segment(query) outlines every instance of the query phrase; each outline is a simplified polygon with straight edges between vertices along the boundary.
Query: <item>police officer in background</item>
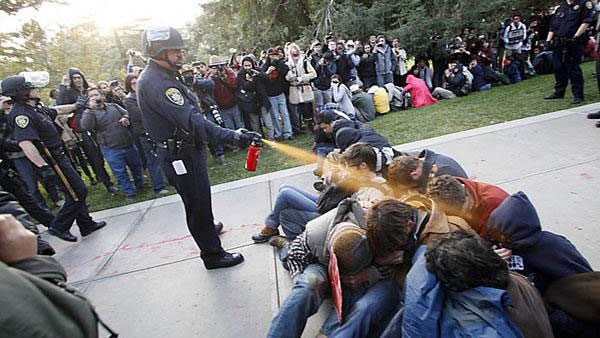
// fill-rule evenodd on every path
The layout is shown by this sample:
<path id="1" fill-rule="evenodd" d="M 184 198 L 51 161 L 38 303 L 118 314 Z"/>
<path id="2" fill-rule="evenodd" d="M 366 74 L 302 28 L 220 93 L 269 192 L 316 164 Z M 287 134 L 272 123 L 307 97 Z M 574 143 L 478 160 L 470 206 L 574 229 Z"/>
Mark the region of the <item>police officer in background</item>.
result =
<path id="1" fill-rule="evenodd" d="M 576 105 L 584 101 L 584 80 L 582 71 L 579 65 L 582 61 L 584 48 L 587 41 L 586 31 L 593 20 L 594 9 L 592 1 L 588 0 L 565 0 L 559 7 L 554 14 L 546 41 L 546 46 L 552 45 L 554 50 L 553 55 L 553 64 L 556 82 L 554 93 L 543 98 L 545 99 L 560 99 L 564 97 L 565 91 L 570 79 L 571 82 L 571 89 L 574 97 L 571 103 Z"/>
<path id="2" fill-rule="evenodd" d="M 64 152 L 60 135 L 53 121 L 58 114 L 67 114 L 86 105 L 87 97 L 80 97 L 76 104 L 58 106 L 47 108 L 40 104 L 39 91 L 22 76 L 12 76 L 2 80 L 1 89 L 3 95 L 11 97 L 15 104 L 9 115 L 9 121 L 14 131 L 16 141 L 30 161 L 44 172 L 55 170 L 57 175 L 62 174 L 67 182 L 59 181 L 66 196 L 66 201 L 54 219 L 48 230 L 49 234 L 60 238 L 66 241 L 74 242 L 78 239 L 68 231 L 76 220 L 80 229 L 80 233 L 84 237 L 105 226 L 107 222 L 95 222 L 89 214 L 85 201 L 87 190 L 81 178 L 72 166 L 71 162 Z M 52 158 L 42 156 L 47 148 Z M 49 163 L 55 161 L 58 168 L 51 168 Z"/>
<path id="3" fill-rule="evenodd" d="M 213 222 L 210 185 L 205 161 L 207 156 L 204 143 L 232 143 L 239 147 L 246 147 L 253 138 L 260 135 L 242 130 L 224 129 L 205 119 L 194 96 L 178 78 L 178 71 L 184 63 L 183 49 L 187 47 L 178 31 L 170 27 L 157 27 L 145 29 L 142 39 L 143 55 L 151 58 L 137 82 L 138 104 L 142 114 L 142 119 L 149 135 L 156 142 L 158 155 L 164 173 L 175 186 L 183 201 L 186 213 L 187 223 L 190 232 L 201 251 L 201 257 L 207 269 L 227 268 L 241 263 L 244 259 L 241 254 L 224 252 Z"/>

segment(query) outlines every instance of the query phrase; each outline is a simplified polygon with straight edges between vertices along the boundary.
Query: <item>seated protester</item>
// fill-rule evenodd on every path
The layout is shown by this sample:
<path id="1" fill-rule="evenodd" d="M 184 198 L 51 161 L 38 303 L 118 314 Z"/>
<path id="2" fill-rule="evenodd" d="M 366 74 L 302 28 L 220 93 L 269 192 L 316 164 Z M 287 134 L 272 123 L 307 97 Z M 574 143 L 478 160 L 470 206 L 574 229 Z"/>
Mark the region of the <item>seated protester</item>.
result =
<path id="1" fill-rule="evenodd" d="M 274 140 L 274 130 L 272 118 L 269 111 L 270 107 L 270 103 L 267 98 L 263 85 L 267 75 L 257 67 L 252 56 L 244 56 L 242 59 L 242 68 L 237 75 L 239 86 L 236 94 L 238 105 L 246 121 L 246 125 L 250 126 L 250 130 L 262 133 L 261 121 L 264 126 L 266 131 L 263 135 L 270 140 Z"/>
<path id="2" fill-rule="evenodd" d="M 407 296 L 406 323 L 415 322 L 427 311 L 427 319 L 430 324 L 433 317 L 438 319 L 437 335 L 444 337 L 480 336 L 484 331 L 486 337 L 505 337 L 509 336 L 522 337 L 552 337 L 552 332 L 543 301 L 535 288 L 519 275 L 509 273 L 506 263 L 495 253 L 489 245 L 473 233 L 461 230 L 443 236 L 430 244 L 425 253 L 425 260 L 418 258 L 412 268 L 406 283 Z M 407 325 L 404 332 L 417 333 L 419 329 L 428 336 L 437 336 L 427 330 L 427 325 L 414 331 L 413 327 Z M 424 277 L 430 285 L 440 285 L 440 287 L 420 289 Z M 434 307 L 418 309 L 417 305 L 433 304 Z M 409 304 L 410 300 L 417 300 L 416 305 Z M 408 290 L 417 292 L 412 294 Z"/>
<path id="3" fill-rule="evenodd" d="M 353 120 L 357 119 L 355 109 L 352 103 L 352 95 L 349 89 L 342 81 L 342 78 L 336 74 L 331 77 L 332 98 L 332 102 L 338 103 L 339 108 Z"/>
<path id="4" fill-rule="evenodd" d="M 520 82 L 522 78 L 521 79 L 521 74 L 520 72 L 518 63 L 513 61 L 514 60 L 510 57 L 505 60 L 504 65 L 504 74 L 510 79 L 510 83 L 512 84 Z"/>
<path id="5" fill-rule="evenodd" d="M 260 233 L 253 235 L 252 239 L 257 243 L 265 242 L 274 236 L 279 235 L 279 226 L 281 226 L 288 240 L 292 240 L 303 231 L 306 223 L 316 218 L 322 213 L 318 201 L 318 197 L 295 187 L 284 184 L 280 189 L 271 212 L 265 219 L 265 226 Z M 390 191 L 385 184 L 385 179 L 376 176 L 375 169 L 377 160 L 375 151 L 369 145 L 358 143 L 347 149 L 341 156 L 341 163 L 344 165 L 335 184 L 342 185 L 349 195 L 354 194 L 354 198 L 361 199 L 363 188 L 375 187 L 384 193 L 388 193 Z M 284 242 L 278 241 L 270 242 L 273 246 L 283 246 Z M 350 175 L 348 179 L 343 178 Z"/>
<path id="6" fill-rule="evenodd" d="M 437 103 L 438 101 L 431 94 L 426 84 L 423 80 L 415 77 L 412 72 L 407 76 L 406 81 L 407 85 L 402 89 L 405 91 L 410 93 L 412 101 L 412 106 L 417 108 Z"/>
<path id="7" fill-rule="evenodd" d="M 490 215 L 509 195 L 507 192 L 496 186 L 489 184 L 472 181 L 461 177 L 454 177 L 447 175 L 431 178 L 427 187 L 427 195 L 439 205 L 448 215 L 452 215 L 460 217 L 467 221 L 473 230 L 484 238 L 487 232 L 486 224 Z"/>
<path id="8" fill-rule="evenodd" d="M 91 130 L 95 131 L 98 144 L 102 153 L 118 182 L 121 190 L 125 193 L 128 199 L 133 199 L 136 195 L 136 191 L 142 191 L 144 182 L 141 160 L 137 151 L 134 147 L 132 137 L 127 128 L 129 125 L 129 118 L 126 110 L 115 104 L 111 103 L 105 103 L 103 93 L 98 88 L 92 87 L 87 90 L 87 94 L 89 98 L 89 108 L 83 112 L 80 123 L 80 130 L 85 131 Z M 127 166 L 131 171 L 135 184 L 135 191 L 132 185 L 127 169 Z"/>
<path id="9" fill-rule="evenodd" d="M 416 76 L 424 81 L 430 91 L 433 90 L 433 76 L 431 68 L 430 68 L 428 60 L 424 58 L 420 58 L 418 62 L 417 63 L 419 72 Z"/>
<path id="10" fill-rule="evenodd" d="M 372 46 L 368 43 L 363 46 L 362 52 L 361 54 L 359 49 L 360 62 L 357 68 L 358 77 L 359 77 L 363 84 L 363 89 L 367 90 L 372 86 L 377 84 L 376 68 L 377 56 L 372 51 Z"/>
<path id="11" fill-rule="evenodd" d="M 287 64 L 289 71 L 284 78 L 290 83 L 288 99 L 290 109 L 289 113 L 293 131 L 295 133 L 300 133 L 303 129 L 303 121 L 306 121 L 309 130 L 311 130 L 313 125 L 313 102 L 315 98 L 311 84 L 311 80 L 317 77 L 317 73 L 306 57 L 302 55 L 299 47 L 295 43 L 289 44 L 289 52 Z"/>
<path id="12" fill-rule="evenodd" d="M 391 110 L 389 97 L 388 92 L 384 87 L 373 86 L 368 89 L 368 93 L 372 95 L 376 112 L 381 115 L 388 113 Z"/>
<path id="13" fill-rule="evenodd" d="M 525 276 L 531 281 L 544 297 L 549 286 L 561 279 L 573 275 L 592 271 L 590 264 L 569 240 L 562 236 L 547 231 L 543 231 L 535 208 L 523 192 L 518 192 L 505 199 L 491 214 L 487 223 L 487 235 L 490 240 L 500 243 L 503 247 L 512 250 L 512 256 L 508 262 L 509 269 Z M 558 337 L 597 337 L 597 329 L 579 319 L 571 317 L 554 304 L 550 308 L 549 313 L 554 333 Z"/>
<path id="14" fill-rule="evenodd" d="M 350 118 L 342 112 L 336 109 L 322 109 L 324 110 L 317 111 L 315 115 L 315 137 L 314 141 L 315 143 L 312 150 L 318 155 L 317 160 L 317 167 L 314 172 L 315 176 L 321 176 L 323 173 L 323 166 L 325 157 L 332 152 L 335 148 L 334 136 L 332 133 L 332 125 L 336 120 L 341 119 L 350 121 Z"/>
<path id="15" fill-rule="evenodd" d="M 473 86 L 472 84 L 473 91 L 491 90 L 492 88 L 491 84 L 486 81 L 485 73 L 482 65 L 479 64 L 477 58 L 473 58 L 469 65 L 469 69 L 473 76 Z"/>
<path id="16" fill-rule="evenodd" d="M 415 190 L 421 193 L 425 193 L 427 188 L 428 181 L 433 177 L 444 175 L 448 175 L 467 178 L 467 174 L 457 161 L 445 155 L 438 154 L 431 150 L 426 149 L 414 156 L 399 156 L 393 159 L 387 170 L 387 174 L 390 185 L 396 190 L 396 196 L 400 197 L 409 190 Z"/>
<path id="17" fill-rule="evenodd" d="M 446 99 L 450 99 L 454 98 L 458 96 L 463 96 L 468 95 L 471 89 L 471 85 L 468 80 L 468 76 L 466 74 L 463 69 L 464 67 L 461 63 L 454 62 L 450 64 L 449 68 L 445 70 L 444 75 L 444 79 L 443 86 L 435 88 L 432 94 L 435 97 L 440 97 Z"/>
<path id="18" fill-rule="evenodd" d="M 290 243 L 287 253 L 283 258 L 283 265 L 292 274 L 293 286 L 290 294 L 283 303 L 272 322 L 267 337 L 301 337 L 308 318 L 317 312 L 324 299 L 330 294 L 328 290 L 331 286 L 327 269 L 330 258 L 330 247 L 336 255 L 343 285 L 343 298 L 344 324 L 339 329 L 334 321 L 327 320 L 321 329 L 321 333 L 333 336 L 342 331 L 352 332 L 354 336 L 365 336 L 392 310 L 399 301 L 398 284 L 392 280 L 379 281 L 389 276 L 389 269 L 385 266 L 373 266 L 370 246 L 365 235 L 365 210 L 357 201 L 347 200 L 337 208 L 308 223 L 305 231 Z M 371 220 L 376 222 L 386 219 L 385 215 Z"/>
<path id="19" fill-rule="evenodd" d="M 350 90 L 352 94 L 352 98 L 351 100 L 356 112 L 356 115 L 359 121 L 365 122 L 375 120 L 376 114 L 374 103 L 372 97 L 368 94 L 361 90 L 361 86 L 358 84 L 354 84 L 350 86 Z"/>

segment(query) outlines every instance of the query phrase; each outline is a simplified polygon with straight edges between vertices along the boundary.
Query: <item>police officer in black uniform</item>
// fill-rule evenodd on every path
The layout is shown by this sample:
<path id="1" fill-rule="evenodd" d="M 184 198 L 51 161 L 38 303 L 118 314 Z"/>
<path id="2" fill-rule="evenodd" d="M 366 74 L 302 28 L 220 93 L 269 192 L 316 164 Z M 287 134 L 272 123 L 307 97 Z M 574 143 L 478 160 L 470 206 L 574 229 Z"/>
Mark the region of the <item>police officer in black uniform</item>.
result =
<path id="1" fill-rule="evenodd" d="M 188 228 L 201 251 L 201 257 L 207 269 L 225 268 L 240 264 L 244 260 L 241 254 L 224 252 L 213 222 L 210 185 L 205 162 L 207 154 L 204 144 L 232 143 L 239 147 L 246 147 L 253 138 L 261 135 L 243 130 L 232 130 L 221 128 L 204 117 L 195 97 L 179 79 L 178 69 L 183 65 L 183 50 L 186 46 L 179 32 L 169 26 L 168 28 L 147 28 L 142 36 L 142 46 L 144 55 L 151 58 L 137 82 L 137 94 L 143 122 L 150 137 L 156 142 L 158 155 L 164 173 L 175 186 L 183 201 L 185 208 Z"/>
<path id="2" fill-rule="evenodd" d="M 63 149 L 60 134 L 53 122 L 57 114 L 67 114 L 86 105 L 87 97 L 81 97 L 76 104 L 59 106 L 48 108 L 40 104 L 39 93 L 23 76 L 12 76 L 2 80 L 1 89 L 3 95 L 11 97 L 15 104 L 9 116 L 9 120 L 15 133 L 15 138 L 21 148 L 30 160 L 44 171 L 53 170 L 48 163 L 52 159 L 41 157 L 47 148 L 60 171 L 55 174 L 62 173 L 71 189 L 68 188 L 62 180 L 58 180 L 66 196 L 66 202 L 60 210 L 49 228 L 48 233 L 67 241 L 74 242 L 78 239 L 68 231 L 76 220 L 81 232 L 84 237 L 105 226 L 106 222 L 95 222 L 89 214 L 85 201 L 87 190 L 81 178 L 72 166 Z M 77 202 L 74 197 L 73 193 L 77 196 Z"/>
<path id="3" fill-rule="evenodd" d="M 582 71 L 579 65 L 582 61 L 584 48 L 588 37 L 584 35 L 593 19 L 594 10 L 592 1 L 588 0 L 565 0 L 556 11 L 552 20 L 546 42 L 546 46 L 553 45 L 553 63 L 556 81 L 554 93 L 543 99 L 560 99 L 564 97 L 565 91 L 570 79 L 571 82 L 571 89 L 574 97 L 571 103 L 576 105 L 584 101 L 584 80 Z"/>

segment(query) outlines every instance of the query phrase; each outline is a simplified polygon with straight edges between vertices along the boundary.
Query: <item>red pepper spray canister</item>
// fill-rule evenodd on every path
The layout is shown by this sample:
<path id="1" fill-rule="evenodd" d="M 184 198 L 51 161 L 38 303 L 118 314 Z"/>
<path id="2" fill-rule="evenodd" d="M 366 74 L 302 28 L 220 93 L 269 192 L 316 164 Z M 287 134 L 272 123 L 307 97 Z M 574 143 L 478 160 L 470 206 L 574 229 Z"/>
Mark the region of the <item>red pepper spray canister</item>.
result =
<path id="1" fill-rule="evenodd" d="M 247 158 L 245 166 L 246 171 L 256 171 L 257 166 L 260 152 L 262 150 L 263 144 L 259 137 L 255 137 L 257 138 L 254 138 L 249 146 Z"/>

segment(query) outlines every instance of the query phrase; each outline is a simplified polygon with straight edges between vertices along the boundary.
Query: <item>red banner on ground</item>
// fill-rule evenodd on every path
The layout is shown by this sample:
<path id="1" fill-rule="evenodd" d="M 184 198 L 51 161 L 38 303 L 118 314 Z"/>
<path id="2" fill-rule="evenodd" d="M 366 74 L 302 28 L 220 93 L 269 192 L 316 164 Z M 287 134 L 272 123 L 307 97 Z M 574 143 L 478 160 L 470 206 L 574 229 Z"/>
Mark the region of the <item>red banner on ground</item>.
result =
<path id="1" fill-rule="evenodd" d="M 329 276 L 332 287 L 332 296 L 333 304 L 337 312 L 339 322 L 342 323 L 342 292 L 340 276 L 337 260 L 332 248 L 330 248 L 330 259 L 328 273 L 329 271 Z"/>

